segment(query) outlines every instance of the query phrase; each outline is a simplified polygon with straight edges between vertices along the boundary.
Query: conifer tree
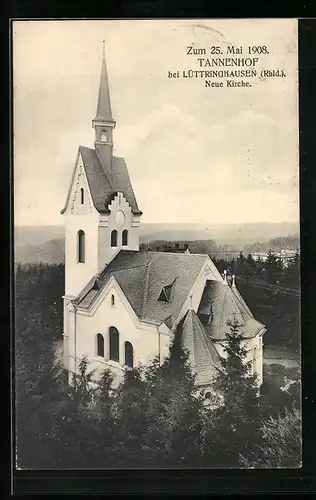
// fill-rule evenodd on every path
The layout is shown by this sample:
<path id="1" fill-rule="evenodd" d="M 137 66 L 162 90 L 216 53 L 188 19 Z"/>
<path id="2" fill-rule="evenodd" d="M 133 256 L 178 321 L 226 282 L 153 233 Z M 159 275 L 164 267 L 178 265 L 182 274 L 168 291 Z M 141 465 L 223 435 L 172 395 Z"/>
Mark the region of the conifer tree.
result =
<path id="1" fill-rule="evenodd" d="M 302 452 L 302 427 L 301 410 L 295 403 L 291 408 L 286 408 L 281 412 L 275 416 L 271 416 L 265 421 L 263 421 L 260 431 L 262 435 L 262 441 L 257 451 L 257 456 L 249 460 L 244 460 L 245 467 L 260 468 L 296 468 L 301 466 Z"/>
<path id="2" fill-rule="evenodd" d="M 124 377 L 121 383 L 117 388 L 114 400 L 113 408 L 115 423 L 116 440 L 113 451 L 113 459 L 119 466 L 134 467 L 145 465 L 143 462 L 143 435 L 146 431 L 147 427 L 147 420 L 146 416 L 147 410 L 147 397 L 144 382 L 142 378 L 142 367 L 135 367 L 132 369 L 129 368 L 125 370 Z"/>
<path id="3" fill-rule="evenodd" d="M 222 397 L 222 404 L 215 410 L 213 418 L 218 430 L 216 435 L 218 452 L 217 457 L 219 467 L 237 468 L 240 464 L 240 457 L 250 457 L 255 455 L 257 445 L 260 439 L 259 429 L 260 423 L 258 388 L 256 376 L 251 374 L 251 362 L 246 360 L 247 351 L 244 345 L 241 330 L 241 326 L 235 318 L 227 324 L 230 330 L 227 334 L 225 349 L 225 357 L 221 358 L 221 368 L 218 372 L 214 381 L 214 390 Z"/>
<path id="4" fill-rule="evenodd" d="M 202 403 L 196 392 L 195 379 L 189 363 L 188 354 L 183 347 L 181 341 L 181 325 L 178 325 L 170 349 L 169 355 L 160 368 L 158 359 L 154 360 L 150 367 L 146 371 L 145 378 L 148 397 L 148 411 L 147 415 L 148 427 L 145 436 L 145 446 L 147 454 L 147 461 L 154 466 L 170 466 L 174 467 L 189 466 L 194 466 L 197 462 L 200 444 L 201 416 Z"/>
<path id="5" fill-rule="evenodd" d="M 267 255 L 266 261 L 265 264 L 265 277 L 266 281 L 270 284 L 277 284 L 279 281 L 282 275 L 283 267 L 281 259 L 278 257 L 270 250 Z"/>
<path id="6" fill-rule="evenodd" d="M 94 394 L 95 390 L 93 386 L 93 371 L 89 371 L 87 358 L 84 356 L 78 361 L 78 372 L 72 374 L 72 380 L 68 387 L 68 389 L 60 417 L 60 423 L 59 432 L 63 450 L 62 457 L 62 463 L 65 468 L 84 467 L 91 467 L 91 461 L 94 455 L 94 450 L 95 446 L 98 441 L 97 430 L 97 417 L 93 411 Z"/>

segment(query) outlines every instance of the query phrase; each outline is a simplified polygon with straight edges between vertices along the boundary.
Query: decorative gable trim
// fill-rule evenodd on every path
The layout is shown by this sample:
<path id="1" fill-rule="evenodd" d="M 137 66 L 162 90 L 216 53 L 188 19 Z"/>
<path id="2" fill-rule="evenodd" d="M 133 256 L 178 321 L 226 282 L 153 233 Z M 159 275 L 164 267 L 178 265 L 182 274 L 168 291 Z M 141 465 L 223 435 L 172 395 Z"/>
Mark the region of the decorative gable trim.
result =
<path id="1" fill-rule="evenodd" d="M 78 163 L 78 161 L 80 153 L 80 149 L 78 147 L 78 149 L 72 175 L 71 180 L 69 185 L 65 203 L 64 207 L 61 211 L 61 214 L 64 214 L 68 207 L 69 201 L 70 196 L 72 188 L 74 181 Z"/>
<path id="2" fill-rule="evenodd" d="M 187 298 L 176 319 L 175 320 L 174 325 L 176 326 L 181 320 L 185 315 L 188 310 L 192 308 L 191 305 L 191 298 L 194 294 L 194 291 L 198 282 L 202 280 L 204 281 L 204 285 L 201 292 L 201 296 L 199 298 L 199 303 L 200 303 L 202 296 L 205 284 L 207 279 L 211 279 L 207 276 L 209 270 L 212 273 L 213 277 L 212 279 L 217 280 L 222 282 L 223 278 L 222 277 L 213 263 L 209 257 L 209 256 L 205 255 L 205 261 L 201 268 L 201 269 L 188 294 Z"/>
<path id="3" fill-rule="evenodd" d="M 72 213 L 76 212 L 77 213 L 85 213 L 88 205 L 88 209 L 91 214 L 94 208 L 93 202 L 85 170 L 84 164 L 80 153 L 79 155 L 74 181 L 70 198 L 69 207 Z M 75 201 L 79 194 L 79 190 L 83 187 L 86 194 L 85 204 L 83 205 L 82 210 L 78 209 L 78 212 L 75 208 Z M 83 186 L 80 186 L 81 182 L 80 176 L 84 177 L 83 178 Z"/>
<path id="4" fill-rule="evenodd" d="M 94 206 L 93 200 L 86 173 L 83 160 L 80 151 L 79 147 L 78 150 L 72 176 L 67 195 L 65 205 L 61 212 L 62 215 L 69 210 L 73 213 L 76 196 L 79 196 L 79 176 L 82 175 L 83 177 L 83 182 L 86 195 L 86 203 L 88 203 L 89 213 L 97 212 Z M 85 203 L 85 210 L 87 206 Z M 84 211 L 81 212 L 84 213 Z"/>
<path id="5" fill-rule="evenodd" d="M 117 210 L 121 210 L 124 212 L 132 212 L 130 204 L 128 202 L 124 196 L 123 192 L 117 192 L 111 201 L 108 205 L 108 210 L 112 213 L 113 213 Z"/>

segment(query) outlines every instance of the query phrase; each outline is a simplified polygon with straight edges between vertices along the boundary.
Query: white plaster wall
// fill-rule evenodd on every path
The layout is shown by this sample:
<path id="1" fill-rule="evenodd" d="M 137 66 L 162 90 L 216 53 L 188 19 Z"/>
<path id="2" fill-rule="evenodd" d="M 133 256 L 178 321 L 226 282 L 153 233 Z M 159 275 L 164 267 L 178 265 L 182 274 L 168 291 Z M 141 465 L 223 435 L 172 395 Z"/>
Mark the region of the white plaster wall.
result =
<path id="1" fill-rule="evenodd" d="M 109 205 L 110 213 L 109 215 L 101 215 L 100 220 L 98 234 L 99 241 L 98 246 L 98 265 L 100 271 L 103 268 L 105 264 L 109 262 L 118 249 L 139 250 L 139 216 L 138 218 L 134 216 L 128 203 L 122 193 L 118 193 Z M 111 247 L 111 233 L 114 229 L 118 231 L 117 246 L 115 247 Z M 125 219 L 123 224 L 119 226 L 116 220 L 117 211 L 123 211 Z M 128 245 L 122 247 L 122 233 L 126 228 L 128 232 Z"/>
<path id="2" fill-rule="evenodd" d="M 189 295 L 182 308 L 176 322 L 177 323 L 181 320 L 186 313 L 188 309 L 193 309 L 196 313 L 199 307 L 202 296 L 205 286 L 207 280 L 214 280 L 223 281 L 222 278 L 215 267 L 212 267 L 215 265 L 209 260 L 211 259 L 206 259 L 205 263 L 202 268 L 200 274 L 194 284 L 189 294 Z"/>
<path id="3" fill-rule="evenodd" d="M 167 333 L 159 332 L 157 326 L 142 324 L 138 324 L 138 320 L 127 304 L 126 299 L 122 298 L 122 292 L 118 290 L 118 285 L 113 281 L 113 285 L 108 288 L 101 303 L 92 316 L 86 315 L 77 310 L 76 317 L 76 345 L 75 347 L 74 324 L 74 313 L 70 313 L 71 318 L 69 328 L 69 349 L 70 365 L 74 366 L 72 360 L 76 352 L 77 364 L 81 357 L 85 355 L 91 363 L 91 368 L 96 368 L 99 373 L 104 366 L 105 359 L 119 380 L 124 364 L 124 342 L 128 341 L 132 343 L 134 351 L 134 367 L 139 363 L 147 365 L 159 352 L 159 340 L 160 344 L 161 359 L 169 353 L 170 336 Z M 112 325 L 119 331 L 120 351 L 120 362 L 108 361 L 109 352 L 109 329 Z M 97 355 L 97 333 L 101 333 L 104 337 L 105 343 L 105 358 L 99 358 Z M 115 298 L 115 305 L 111 306 L 111 295 L 113 294 Z"/>
<path id="4" fill-rule="evenodd" d="M 65 222 L 66 233 L 65 236 L 65 295 L 77 296 L 78 294 L 93 276 L 97 273 L 98 269 L 98 214 L 93 213 L 88 215 L 67 214 Z M 78 263 L 78 230 L 83 230 L 85 234 L 85 263 Z"/>
<path id="5" fill-rule="evenodd" d="M 84 169 L 81 156 L 79 155 L 75 169 L 75 173 L 69 196 L 68 205 L 64 216 L 65 238 L 65 295 L 73 296 L 77 296 L 82 289 L 97 271 L 98 259 L 97 249 L 98 241 L 98 229 L 99 215 L 93 205 L 92 199 Z M 82 229 L 85 233 L 85 263 L 78 263 L 78 231 Z M 84 188 L 84 204 L 81 204 L 81 188 Z"/>

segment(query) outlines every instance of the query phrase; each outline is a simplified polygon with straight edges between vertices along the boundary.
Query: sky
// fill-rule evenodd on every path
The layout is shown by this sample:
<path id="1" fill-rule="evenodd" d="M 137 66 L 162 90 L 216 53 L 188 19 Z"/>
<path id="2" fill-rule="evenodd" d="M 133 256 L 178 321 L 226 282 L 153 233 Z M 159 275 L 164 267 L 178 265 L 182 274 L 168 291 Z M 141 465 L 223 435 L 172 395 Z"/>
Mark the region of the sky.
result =
<path id="1" fill-rule="evenodd" d="M 117 121 L 114 136 L 114 154 L 125 158 L 144 222 L 216 223 L 271 222 L 297 221 L 299 217 L 297 32 L 297 21 L 292 19 L 264 20 L 201 20 L 15 21 L 13 29 L 14 197 L 15 225 L 40 225 L 63 224 L 63 218 L 60 212 L 64 205 L 79 145 L 93 147 L 94 133 L 91 121 L 95 117 L 102 56 L 102 43 L 104 39 L 113 117 Z M 286 70 L 286 78 L 257 78 L 250 88 L 205 88 L 203 79 L 168 79 L 168 71 L 197 69 L 197 57 L 217 57 L 187 55 L 187 46 L 201 47 L 218 46 L 225 49 L 228 43 L 243 47 L 267 45 L 269 56 L 259 56 L 259 68 L 280 68 Z"/>

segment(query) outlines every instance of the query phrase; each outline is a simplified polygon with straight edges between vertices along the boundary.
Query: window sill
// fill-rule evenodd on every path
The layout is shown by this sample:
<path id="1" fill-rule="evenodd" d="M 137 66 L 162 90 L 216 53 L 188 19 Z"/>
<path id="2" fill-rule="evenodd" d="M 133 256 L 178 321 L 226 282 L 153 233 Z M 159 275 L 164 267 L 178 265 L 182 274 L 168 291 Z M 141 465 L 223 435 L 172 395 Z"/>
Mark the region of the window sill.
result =
<path id="1" fill-rule="evenodd" d="M 122 366 L 119 362 L 106 358 L 99 356 L 95 356 L 93 359 L 93 361 L 97 361 L 103 364 L 117 369 L 124 370 L 124 366 Z"/>

